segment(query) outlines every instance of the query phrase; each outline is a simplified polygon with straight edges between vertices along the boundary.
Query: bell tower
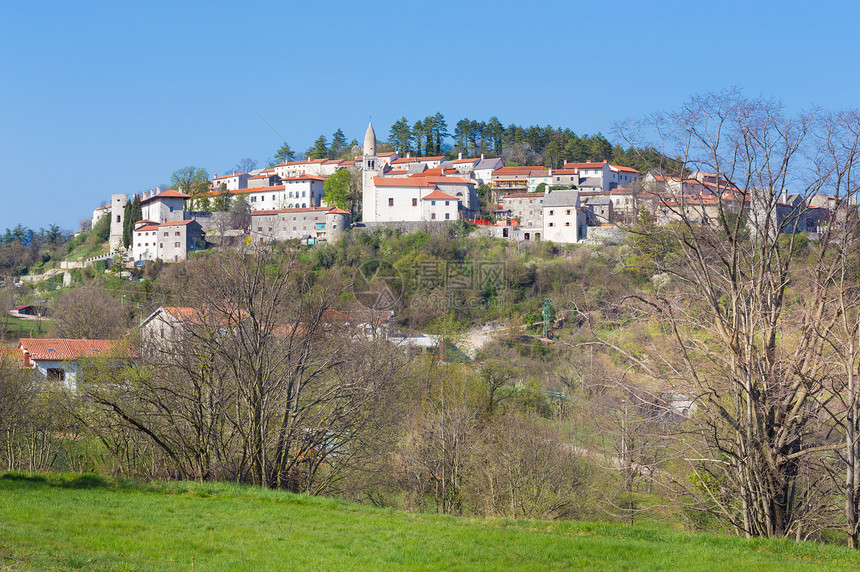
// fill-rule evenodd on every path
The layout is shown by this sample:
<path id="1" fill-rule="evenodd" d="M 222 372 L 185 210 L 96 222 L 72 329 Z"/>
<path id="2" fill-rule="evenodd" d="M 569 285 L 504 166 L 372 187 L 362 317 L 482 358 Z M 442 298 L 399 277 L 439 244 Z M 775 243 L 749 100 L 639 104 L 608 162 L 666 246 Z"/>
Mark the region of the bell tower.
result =
<path id="1" fill-rule="evenodd" d="M 365 222 L 375 222 L 377 219 L 377 202 L 374 182 L 373 179 L 381 172 L 377 154 L 377 140 L 371 123 L 369 122 L 364 140 L 362 162 L 362 220 Z"/>

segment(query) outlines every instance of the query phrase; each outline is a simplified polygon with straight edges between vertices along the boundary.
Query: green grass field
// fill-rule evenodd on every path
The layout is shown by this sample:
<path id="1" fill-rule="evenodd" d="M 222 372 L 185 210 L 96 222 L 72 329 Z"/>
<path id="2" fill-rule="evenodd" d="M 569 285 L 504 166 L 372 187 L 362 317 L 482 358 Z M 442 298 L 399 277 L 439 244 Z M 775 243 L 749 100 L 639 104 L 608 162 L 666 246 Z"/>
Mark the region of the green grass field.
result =
<path id="1" fill-rule="evenodd" d="M 51 321 L 47 319 L 39 320 L 28 320 L 11 316 L 2 318 L 5 322 L 6 332 L 5 339 L 17 341 L 21 337 L 45 337 L 51 326 Z"/>
<path id="2" fill-rule="evenodd" d="M 99 477 L 71 475 L 46 476 L 0 475 L 0 570 L 385 570 L 541 570 L 546 569 L 681 570 L 860 570 L 860 555 L 842 547 L 678 533 L 652 526 L 643 527 L 590 523 L 496 520 L 419 515 L 227 484 L 109 482 Z"/>

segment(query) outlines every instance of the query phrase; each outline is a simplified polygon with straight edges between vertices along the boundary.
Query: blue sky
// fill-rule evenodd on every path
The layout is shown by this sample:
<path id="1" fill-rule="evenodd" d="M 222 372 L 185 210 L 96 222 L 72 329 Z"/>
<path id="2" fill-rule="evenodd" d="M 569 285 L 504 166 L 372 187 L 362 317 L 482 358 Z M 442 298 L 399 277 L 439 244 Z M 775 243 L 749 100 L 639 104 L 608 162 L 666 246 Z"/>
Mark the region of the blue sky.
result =
<path id="1" fill-rule="evenodd" d="M 305 151 L 321 133 L 329 137 L 338 128 L 360 141 L 370 115 L 381 139 L 402 114 L 412 121 L 440 110 L 452 125 L 462 117 L 483 120 L 495 115 L 505 124 L 563 126 L 582 134 L 601 131 L 611 139 L 611 122 L 677 106 L 693 93 L 739 85 L 748 96 L 765 95 L 780 99 L 793 111 L 815 104 L 834 109 L 857 106 L 860 93 L 856 44 L 860 9 L 854 2 L 626 2 L 448 2 L 293 2 L 151 1 L 143 3 L 8 0 L 0 5 L 0 167 L 5 174 L 0 193 L 0 231 L 20 223 L 37 229 L 54 223 L 72 231 L 113 193 L 133 193 L 168 182 L 173 171 L 189 164 L 222 174 L 245 156 L 264 163 L 286 139 L 295 150 Z"/>

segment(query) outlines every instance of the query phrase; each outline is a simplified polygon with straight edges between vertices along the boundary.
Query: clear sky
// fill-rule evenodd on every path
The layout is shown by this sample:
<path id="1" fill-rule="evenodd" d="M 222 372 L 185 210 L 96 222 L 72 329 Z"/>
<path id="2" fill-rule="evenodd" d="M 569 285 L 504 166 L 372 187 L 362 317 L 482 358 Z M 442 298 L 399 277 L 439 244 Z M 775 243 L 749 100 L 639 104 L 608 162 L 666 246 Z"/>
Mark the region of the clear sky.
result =
<path id="1" fill-rule="evenodd" d="M 611 122 L 677 106 L 693 93 L 739 85 L 748 96 L 771 95 L 796 110 L 815 104 L 835 109 L 860 105 L 860 80 L 857 45 L 860 9 L 856 2 L 728 1 L 577 2 L 573 1 L 489 2 L 452 1 L 418 2 L 163 1 L 127 2 L 9 0 L 0 3 L 0 169 L 0 232 L 19 223 L 36 229 L 54 223 L 72 231 L 113 193 L 133 193 L 169 182 L 171 172 L 188 164 L 223 174 L 245 156 L 264 164 L 285 139 L 297 151 L 305 151 L 321 133 L 329 139 L 337 127 L 360 141 L 371 115 L 379 138 L 386 139 L 389 125 L 404 114 L 411 122 L 440 111 L 452 126 L 460 118 L 483 120 L 495 115 L 505 124 L 566 126 L 580 134 L 602 132 L 612 141 Z"/>

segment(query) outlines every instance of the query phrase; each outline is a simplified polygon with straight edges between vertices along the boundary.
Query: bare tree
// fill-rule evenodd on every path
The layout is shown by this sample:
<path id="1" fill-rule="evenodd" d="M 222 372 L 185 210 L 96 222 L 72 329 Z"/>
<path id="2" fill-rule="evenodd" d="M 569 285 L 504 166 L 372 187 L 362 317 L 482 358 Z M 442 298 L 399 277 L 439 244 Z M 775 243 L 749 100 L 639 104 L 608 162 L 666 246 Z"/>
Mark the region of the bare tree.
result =
<path id="1" fill-rule="evenodd" d="M 52 332 L 53 337 L 68 338 L 109 339 L 121 337 L 127 330 L 130 317 L 128 310 L 105 290 L 95 287 L 85 287 L 70 290 L 58 298 L 54 306 L 52 314 L 53 320 Z"/>
<path id="2" fill-rule="evenodd" d="M 663 278 L 654 281 L 653 293 L 628 300 L 631 308 L 664 321 L 675 347 L 670 355 L 628 356 L 642 372 L 662 382 L 666 388 L 692 396 L 698 406 L 694 427 L 697 439 L 687 439 L 689 467 L 698 480 L 703 505 L 747 536 L 794 536 L 815 515 L 822 497 L 815 486 L 799 486 L 806 480 L 818 482 L 808 461 L 836 446 L 819 429 L 826 400 L 825 341 L 815 333 L 816 325 L 832 321 L 829 301 L 817 280 L 805 280 L 807 273 L 829 273 L 833 239 L 808 242 L 797 233 L 809 213 L 810 199 L 829 182 L 827 176 L 812 173 L 802 159 L 815 153 L 815 119 L 813 115 L 786 116 L 778 103 L 747 99 L 735 90 L 694 97 L 677 112 L 658 114 L 635 126 L 633 132 L 655 134 L 665 155 L 679 157 L 683 165 L 678 171 L 659 173 L 659 180 L 671 182 L 653 189 L 664 225 L 638 226 L 637 252 Z M 784 189 L 792 187 L 802 196 L 793 206 L 787 204 Z M 694 183 L 687 183 L 692 174 L 704 174 Z M 808 252 L 811 264 L 800 257 Z"/>

